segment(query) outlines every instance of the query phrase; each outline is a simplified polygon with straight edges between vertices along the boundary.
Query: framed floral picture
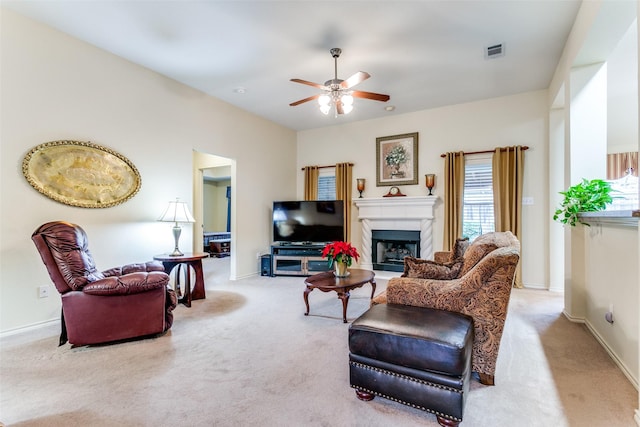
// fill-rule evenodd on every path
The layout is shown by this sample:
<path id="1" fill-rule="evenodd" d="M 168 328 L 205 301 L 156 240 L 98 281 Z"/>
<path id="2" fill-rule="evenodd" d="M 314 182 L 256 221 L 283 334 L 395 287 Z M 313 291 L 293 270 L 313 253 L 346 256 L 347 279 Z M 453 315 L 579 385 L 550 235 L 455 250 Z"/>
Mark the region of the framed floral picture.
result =
<path id="1" fill-rule="evenodd" d="M 377 186 L 400 185 L 405 185 L 418 184 L 418 132 L 376 138 L 376 168 Z"/>

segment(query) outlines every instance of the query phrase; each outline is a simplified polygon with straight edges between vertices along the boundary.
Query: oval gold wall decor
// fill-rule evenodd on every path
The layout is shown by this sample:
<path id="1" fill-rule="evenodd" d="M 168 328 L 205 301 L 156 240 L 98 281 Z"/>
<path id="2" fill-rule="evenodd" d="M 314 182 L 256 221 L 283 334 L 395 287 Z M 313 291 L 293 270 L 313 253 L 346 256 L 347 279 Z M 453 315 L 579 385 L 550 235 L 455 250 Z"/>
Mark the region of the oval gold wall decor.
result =
<path id="1" fill-rule="evenodd" d="M 141 177 L 136 167 L 127 158 L 112 150 L 90 142 L 61 140 L 44 143 L 33 148 L 25 157 L 22 164 L 22 172 L 27 180 L 37 191 L 54 200 L 68 205 L 87 208 L 105 208 L 121 204 L 135 195 L 141 186 Z"/>

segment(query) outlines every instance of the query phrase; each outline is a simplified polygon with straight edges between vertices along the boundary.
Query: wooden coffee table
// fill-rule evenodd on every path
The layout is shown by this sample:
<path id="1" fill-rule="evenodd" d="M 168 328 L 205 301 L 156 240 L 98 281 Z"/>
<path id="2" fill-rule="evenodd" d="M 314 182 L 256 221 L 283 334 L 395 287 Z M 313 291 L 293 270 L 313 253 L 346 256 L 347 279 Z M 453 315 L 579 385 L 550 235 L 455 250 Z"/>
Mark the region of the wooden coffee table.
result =
<path id="1" fill-rule="evenodd" d="M 306 288 L 303 295 L 306 307 L 306 311 L 305 315 L 309 315 L 309 309 L 308 294 L 314 289 L 318 289 L 323 292 L 328 292 L 333 291 L 338 294 L 338 298 L 342 300 L 343 308 L 343 322 L 347 324 L 347 307 L 351 290 L 361 287 L 367 283 L 371 283 L 372 289 L 371 298 L 373 298 L 376 289 L 375 274 L 373 271 L 357 269 L 349 269 L 350 275 L 342 278 L 337 278 L 334 273 L 330 271 L 312 275 L 305 280 Z"/>

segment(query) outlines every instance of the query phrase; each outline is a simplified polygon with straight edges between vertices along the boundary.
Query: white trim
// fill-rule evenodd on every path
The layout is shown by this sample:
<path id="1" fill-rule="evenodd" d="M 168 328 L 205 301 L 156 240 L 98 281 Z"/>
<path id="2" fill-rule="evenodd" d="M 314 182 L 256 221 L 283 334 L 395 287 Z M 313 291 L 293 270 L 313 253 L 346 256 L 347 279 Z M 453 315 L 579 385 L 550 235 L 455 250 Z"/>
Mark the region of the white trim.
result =
<path id="1" fill-rule="evenodd" d="M 45 327 L 54 325 L 55 324 L 60 324 L 60 319 L 52 319 L 48 320 L 29 325 L 8 330 L 0 333 L 0 339 L 15 335 L 41 329 Z"/>
<path id="2" fill-rule="evenodd" d="M 585 318 L 581 318 L 573 317 L 563 310 L 565 317 L 572 322 L 585 324 L 587 328 L 592 335 L 609 355 L 614 362 L 622 372 L 627 378 L 636 390 L 640 390 L 639 389 L 638 379 L 633 377 L 631 373 L 624 363 L 620 360 L 613 350 L 608 346 L 606 342 L 597 332 L 592 326 Z M 636 412 L 636 417 L 638 416 L 638 412 Z M 637 418 L 635 422 L 638 422 Z"/>
<path id="3" fill-rule="evenodd" d="M 526 289 L 544 290 L 549 291 L 557 291 L 549 288 L 548 285 L 544 284 L 540 284 L 524 283 L 523 286 Z"/>
<path id="4" fill-rule="evenodd" d="M 566 310 L 563 310 L 562 314 L 570 321 L 574 323 L 585 323 L 585 318 L 583 317 L 574 317 L 569 314 Z"/>
<path id="5" fill-rule="evenodd" d="M 588 320 L 584 322 L 588 329 L 595 338 L 605 350 L 609 355 L 614 362 L 631 383 L 638 392 L 638 379 L 634 378 L 632 374 L 621 359 L 617 355 L 608 345 L 606 341 L 602 338 Z"/>

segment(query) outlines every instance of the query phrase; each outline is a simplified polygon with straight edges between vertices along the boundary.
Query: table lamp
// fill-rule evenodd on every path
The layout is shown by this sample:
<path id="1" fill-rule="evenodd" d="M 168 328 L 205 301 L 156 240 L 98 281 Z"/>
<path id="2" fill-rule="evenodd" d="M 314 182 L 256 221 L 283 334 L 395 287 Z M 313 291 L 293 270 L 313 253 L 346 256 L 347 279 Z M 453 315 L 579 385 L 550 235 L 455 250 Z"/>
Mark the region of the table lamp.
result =
<path id="1" fill-rule="evenodd" d="M 194 223 L 195 221 L 188 208 L 186 202 L 181 202 L 177 197 L 175 201 L 170 201 L 168 207 L 158 221 L 167 222 L 174 222 L 175 224 L 173 228 L 173 234 L 175 242 L 175 246 L 174 250 L 169 256 L 183 256 L 184 254 L 179 249 L 179 240 L 181 233 L 181 228 L 179 223 Z"/>

